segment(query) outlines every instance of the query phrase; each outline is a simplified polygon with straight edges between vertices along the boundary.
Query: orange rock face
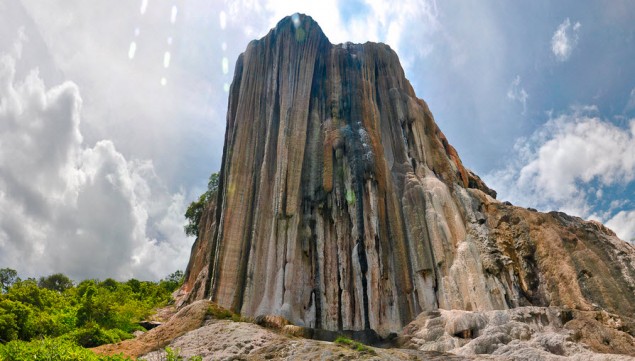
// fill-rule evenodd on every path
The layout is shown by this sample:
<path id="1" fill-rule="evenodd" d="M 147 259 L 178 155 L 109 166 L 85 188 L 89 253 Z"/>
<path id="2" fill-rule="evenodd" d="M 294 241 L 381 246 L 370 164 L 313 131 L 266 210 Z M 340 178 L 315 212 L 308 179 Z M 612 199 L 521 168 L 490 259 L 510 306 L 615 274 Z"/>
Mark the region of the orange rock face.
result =
<path id="1" fill-rule="evenodd" d="M 507 205 L 495 200 L 496 193 L 462 165 L 460 158 L 436 124 L 425 102 L 417 98 L 401 67 L 397 55 L 386 45 L 373 43 L 332 45 L 311 17 L 284 18 L 266 37 L 252 42 L 238 59 L 229 97 L 226 134 L 218 197 L 203 218 L 180 298 L 186 302 L 204 297 L 245 315 L 279 314 L 297 325 L 332 330 L 374 330 L 383 335 L 399 331 L 422 311 L 440 308 L 478 311 L 513 308 L 524 305 L 561 306 L 583 309 L 598 307 L 622 314 L 635 311 L 635 250 L 604 227 L 560 214 L 542 214 Z"/>

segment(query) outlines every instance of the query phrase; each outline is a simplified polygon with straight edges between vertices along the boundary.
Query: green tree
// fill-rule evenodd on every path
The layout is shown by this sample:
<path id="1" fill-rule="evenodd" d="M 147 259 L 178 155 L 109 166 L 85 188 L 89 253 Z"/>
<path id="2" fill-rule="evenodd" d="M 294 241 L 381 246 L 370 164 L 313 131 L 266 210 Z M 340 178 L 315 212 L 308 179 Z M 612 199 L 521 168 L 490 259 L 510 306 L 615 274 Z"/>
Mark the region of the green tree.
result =
<path id="1" fill-rule="evenodd" d="M 97 288 L 93 285 L 88 285 L 84 291 L 81 295 L 81 303 L 79 308 L 77 312 L 77 326 L 82 326 L 94 321 L 95 315 L 98 311 L 95 306 L 94 298 L 97 292 Z"/>
<path id="2" fill-rule="evenodd" d="M 34 335 L 33 318 L 33 310 L 28 306 L 18 301 L 14 301 L 7 299 L 0 300 L 0 338 L 5 342 L 18 339 L 29 340 Z"/>
<path id="3" fill-rule="evenodd" d="M 15 282 L 19 280 L 19 279 L 17 275 L 17 271 L 14 270 L 9 268 L 3 268 L 1 269 L 0 270 L 0 292 L 5 293 L 9 290 L 9 289 Z"/>
<path id="4" fill-rule="evenodd" d="M 139 293 L 139 292 L 141 288 L 141 282 L 138 280 L 133 278 L 129 280 L 125 283 L 132 289 L 130 290 L 134 293 Z"/>
<path id="5" fill-rule="evenodd" d="M 191 203 L 186 211 L 185 216 L 187 223 L 184 228 L 184 230 L 187 236 L 198 236 L 198 228 L 199 224 L 206 202 L 206 195 L 204 194 L 199 197 L 198 201 L 195 201 Z"/>
<path id="6" fill-rule="evenodd" d="M 209 178 L 207 191 L 201 195 L 197 201 L 193 201 L 188 207 L 186 211 L 185 216 L 187 223 L 184 227 L 184 230 L 187 236 L 198 236 L 198 228 L 205 206 L 215 195 L 218 189 L 219 183 L 219 173 L 212 173 Z"/>
<path id="7" fill-rule="evenodd" d="M 103 281 L 99 283 L 99 287 L 107 288 L 108 290 L 113 291 L 113 292 L 117 290 L 118 286 L 118 282 L 111 278 L 108 278 Z"/>
<path id="8" fill-rule="evenodd" d="M 184 279 L 184 275 L 183 271 L 179 270 L 178 270 L 173 273 L 169 275 L 164 279 L 160 280 L 160 285 L 164 288 L 170 293 L 177 289 L 182 283 Z"/>
<path id="9" fill-rule="evenodd" d="M 39 288 L 36 281 L 33 279 L 27 279 L 27 280 L 16 282 L 5 296 L 9 299 L 20 302 L 27 305 L 30 305 L 40 310 L 43 310 L 52 306 L 59 302 L 60 295 L 56 292 L 43 288 Z"/>
<path id="10" fill-rule="evenodd" d="M 45 288 L 53 291 L 62 292 L 72 287 L 73 287 L 73 281 L 65 275 L 61 273 L 57 273 L 46 277 L 41 277 L 38 282 L 38 286 L 41 288 Z"/>
<path id="11" fill-rule="evenodd" d="M 220 173 L 216 172 L 211 174 L 208 183 L 208 189 L 206 194 L 209 196 L 213 195 L 217 191 L 219 184 L 219 174 Z"/>

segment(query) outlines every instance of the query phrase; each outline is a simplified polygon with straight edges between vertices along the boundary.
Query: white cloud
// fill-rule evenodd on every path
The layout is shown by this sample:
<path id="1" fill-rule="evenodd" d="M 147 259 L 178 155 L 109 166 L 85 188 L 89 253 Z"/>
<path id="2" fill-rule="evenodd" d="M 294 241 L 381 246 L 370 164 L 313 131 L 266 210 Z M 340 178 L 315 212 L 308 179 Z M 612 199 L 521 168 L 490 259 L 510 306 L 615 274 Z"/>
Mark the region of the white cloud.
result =
<path id="1" fill-rule="evenodd" d="M 2 150 L 0 157 L 0 265 L 17 269 L 23 277 L 62 272 L 77 279 L 101 277 L 156 279 L 185 266 L 191 242 L 184 235 L 182 229 L 185 204 L 182 192 L 172 195 L 154 173 L 154 168 L 151 162 L 126 159 L 109 139 L 100 141 L 91 147 L 85 144 L 80 129 L 82 99 L 77 86 L 70 81 L 48 89 L 35 69 L 23 80 L 15 80 L 16 61 L 20 58 L 21 39 L 11 53 L 0 56 L 0 143 Z"/>
<path id="2" fill-rule="evenodd" d="M 362 0 L 362 9 L 345 20 L 340 9 L 341 0 L 326 0 L 318 2 L 310 0 L 289 1 L 281 0 L 253 0 L 231 1 L 226 0 L 228 11 L 228 21 L 233 22 L 235 27 L 242 28 L 248 37 L 262 37 L 282 18 L 297 12 L 309 15 L 317 22 L 332 43 L 341 43 L 348 42 L 363 43 L 368 41 L 383 42 L 391 46 L 400 56 L 402 62 L 406 63 L 415 55 L 426 56 L 433 51 L 433 42 L 427 37 L 440 29 L 436 2 L 428 0 L 408 0 L 396 2 L 389 2 L 382 0 Z M 253 18 L 265 19 L 268 26 L 260 26 L 260 33 L 243 22 Z"/>
<path id="3" fill-rule="evenodd" d="M 635 210 L 630 211 L 621 211 L 616 214 L 606 222 L 606 226 L 615 231 L 618 236 L 622 239 L 626 241 L 635 242 Z"/>
<path id="4" fill-rule="evenodd" d="M 488 183 L 498 190 L 501 199 L 507 199 L 520 205 L 533 207 L 544 210 L 558 210 L 586 218 L 597 218 L 602 221 L 607 221 L 618 206 L 625 206 L 619 200 L 604 214 L 592 214 L 591 198 L 608 197 L 602 188 L 618 185 L 627 185 L 635 180 L 635 119 L 630 120 L 630 127 L 626 129 L 618 127 L 594 115 L 598 110 L 594 107 L 578 107 L 570 112 L 551 119 L 539 130 L 529 138 L 519 140 L 516 145 L 515 163 L 510 164 L 508 168 L 492 173 L 485 177 Z M 628 227 L 620 226 L 620 236 L 635 237 Z M 618 225 L 623 218 L 617 217 L 611 224 Z M 591 188 L 592 183 L 598 184 L 598 189 Z"/>
<path id="5" fill-rule="evenodd" d="M 106 0 L 55 0 L 45 3 L 29 0 L 22 0 L 25 11 L 26 34 L 34 38 L 41 37 L 41 42 L 31 42 L 27 51 L 42 45 L 48 52 L 48 57 L 39 57 L 30 67 L 38 66 L 42 69 L 41 76 L 47 84 L 55 84 L 70 78 L 81 89 L 83 101 L 81 130 L 86 142 L 93 144 L 102 139 L 111 139 L 117 146 L 117 150 L 127 158 L 152 159 L 157 172 L 173 191 L 183 186 L 189 189 L 196 185 L 203 185 L 210 171 L 219 167 L 225 126 L 226 95 L 222 93 L 223 83 L 231 81 L 230 75 L 222 73 L 221 60 L 223 56 L 237 54 L 244 49 L 247 42 L 232 41 L 219 35 L 210 41 L 210 35 L 218 31 L 218 14 L 223 2 L 164 2 L 148 1 L 145 5 L 138 1 L 114 3 Z M 224 55 L 220 53 L 220 39 L 240 49 Z M 52 64 L 63 74 L 55 80 L 45 70 L 44 63 Z M 175 24 L 170 23 L 174 7 L 177 6 Z M 202 166 L 192 166 L 192 160 L 206 163 Z M 140 14 L 140 4 L 145 10 Z M 18 70 L 25 66 L 18 63 Z M 19 2 L 10 2 L 10 7 Z"/>
<path id="6" fill-rule="evenodd" d="M 507 96 L 509 100 L 517 101 L 521 103 L 523 107 L 523 114 L 527 113 L 526 112 L 527 98 L 528 100 L 529 96 L 525 89 L 520 85 L 521 79 L 519 75 L 517 75 L 510 85 L 508 89 Z"/>
<path id="7" fill-rule="evenodd" d="M 556 57 L 556 59 L 562 62 L 568 60 L 573 50 L 577 45 L 579 38 L 579 31 L 582 25 L 577 21 L 572 27 L 569 18 L 566 18 L 558 27 L 552 37 L 551 44 L 553 53 Z"/>

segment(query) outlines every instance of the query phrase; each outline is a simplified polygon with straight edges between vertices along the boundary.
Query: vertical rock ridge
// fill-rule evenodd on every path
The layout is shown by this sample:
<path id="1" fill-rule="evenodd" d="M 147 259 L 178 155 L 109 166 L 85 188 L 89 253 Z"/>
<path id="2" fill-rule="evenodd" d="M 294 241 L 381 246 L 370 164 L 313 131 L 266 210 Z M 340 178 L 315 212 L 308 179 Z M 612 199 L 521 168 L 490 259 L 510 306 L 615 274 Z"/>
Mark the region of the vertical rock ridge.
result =
<path id="1" fill-rule="evenodd" d="M 482 311 L 530 305 L 555 305 L 588 310 L 599 307 L 623 314 L 635 311 L 635 249 L 602 226 L 557 213 L 543 214 L 500 203 L 480 178 L 464 167 L 457 153 L 437 125 L 426 103 L 415 95 L 394 52 L 386 44 L 331 44 L 310 16 L 296 15 L 282 20 L 265 38 L 251 42 L 237 62 L 228 102 L 227 125 L 218 194 L 200 221 L 201 232 L 193 248 L 180 303 L 204 297 L 245 315 L 280 314 L 297 325 L 334 330 L 373 330 L 383 335 L 396 332 L 422 312 L 440 308 Z"/>

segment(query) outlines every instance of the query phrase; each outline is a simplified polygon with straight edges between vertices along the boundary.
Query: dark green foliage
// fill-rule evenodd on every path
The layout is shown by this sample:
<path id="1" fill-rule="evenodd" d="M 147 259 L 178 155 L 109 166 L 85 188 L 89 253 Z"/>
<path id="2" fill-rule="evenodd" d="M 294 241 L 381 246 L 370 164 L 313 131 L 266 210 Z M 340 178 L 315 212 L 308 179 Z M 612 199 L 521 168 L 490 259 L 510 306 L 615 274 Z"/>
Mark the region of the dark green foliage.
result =
<path id="1" fill-rule="evenodd" d="M 135 293 L 137 293 L 139 292 L 141 287 L 141 283 L 139 280 L 135 279 L 131 279 L 126 282 L 126 284 L 129 288 L 130 286 L 131 291 Z"/>
<path id="2" fill-rule="evenodd" d="M 89 322 L 81 327 L 63 336 L 63 338 L 70 340 L 79 345 L 85 347 L 95 347 L 100 345 L 116 343 L 126 339 L 132 338 L 132 335 L 117 328 L 105 329 L 95 322 Z"/>
<path id="3" fill-rule="evenodd" d="M 33 333 L 33 326 L 32 317 L 33 311 L 27 306 L 20 302 L 13 301 L 8 299 L 2 299 L 0 302 L 0 339 L 4 342 L 20 339 L 28 339 L 32 337 Z"/>
<path id="4" fill-rule="evenodd" d="M 17 276 L 17 271 L 14 270 L 9 268 L 4 268 L 0 269 L 0 293 L 4 293 L 8 291 L 8 290 L 15 282 L 19 280 Z"/>
<path id="5" fill-rule="evenodd" d="M 184 230 L 187 236 L 198 236 L 198 227 L 200 220 L 202 216 L 203 210 L 207 202 L 206 194 L 202 194 L 197 201 L 192 202 L 188 207 L 185 214 L 185 217 L 188 222 L 184 228 Z"/>
<path id="6" fill-rule="evenodd" d="M 217 192 L 219 184 L 219 173 L 212 173 L 209 179 L 207 191 L 200 196 L 198 200 L 191 203 L 186 210 L 185 216 L 187 223 L 184 229 L 186 235 L 195 237 L 198 236 L 198 226 L 204 210 L 205 206 Z"/>
<path id="7" fill-rule="evenodd" d="M 58 273 L 45 277 L 41 277 L 38 282 L 38 286 L 41 288 L 45 288 L 53 291 L 62 292 L 69 288 L 73 287 L 73 283 L 72 280 L 63 274 Z"/>
<path id="8" fill-rule="evenodd" d="M 111 291 L 115 291 L 116 290 L 118 286 L 118 282 L 111 278 L 108 278 L 103 281 L 99 283 L 99 287 L 102 287 L 107 289 Z"/>

